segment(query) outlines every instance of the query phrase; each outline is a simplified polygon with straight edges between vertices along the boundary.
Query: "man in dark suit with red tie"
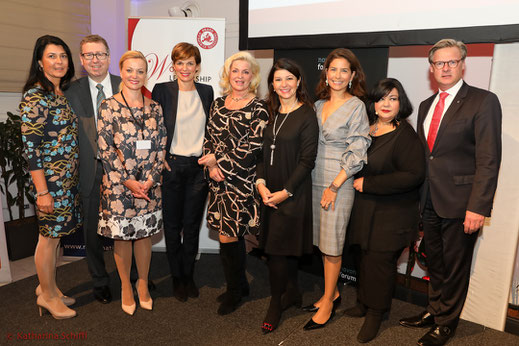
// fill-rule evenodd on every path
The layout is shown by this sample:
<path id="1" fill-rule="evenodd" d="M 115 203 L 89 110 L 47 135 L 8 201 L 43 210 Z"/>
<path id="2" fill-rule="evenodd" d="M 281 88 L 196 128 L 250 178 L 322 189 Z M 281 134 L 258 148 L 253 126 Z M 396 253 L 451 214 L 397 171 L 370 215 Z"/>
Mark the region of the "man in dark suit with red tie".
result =
<path id="1" fill-rule="evenodd" d="M 491 92 L 470 86 L 463 81 L 462 77 L 465 67 L 466 47 L 462 42 L 451 39 L 443 39 L 436 43 L 429 52 L 430 71 L 439 86 L 439 92 L 421 103 L 418 113 L 417 131 L 425 149 L 427 173 L 422 192 L 422 213 L 425 244 L 429 276 L 429 303 L 426 310 L 420 315 L 400 320 L 400 324 L 407 327 L 432 327 L 418 342 L 419 345 L 444 345 L 454 334 L 467 295 L 473 251 L 477 237 L 486 217 L 490 216 L 496 187 L 501 158 L 501 108 L 497 96 Z"/>

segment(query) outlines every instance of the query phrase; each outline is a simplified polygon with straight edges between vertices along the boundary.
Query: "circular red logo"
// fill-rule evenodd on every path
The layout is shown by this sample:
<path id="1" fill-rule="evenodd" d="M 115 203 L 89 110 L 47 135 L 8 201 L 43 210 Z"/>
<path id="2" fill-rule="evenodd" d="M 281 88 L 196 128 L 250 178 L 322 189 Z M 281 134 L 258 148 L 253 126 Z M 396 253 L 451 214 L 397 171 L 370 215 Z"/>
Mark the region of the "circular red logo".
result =
<path id="1" fill-rule="evenodd" d="M 209 27 L 205 27 L 200 30 L 197 35 L 197 41 L 200 47 L 204 49 L 209 49 L 214 48 L 218 41 L 218 36 L 215 30 Z"/>

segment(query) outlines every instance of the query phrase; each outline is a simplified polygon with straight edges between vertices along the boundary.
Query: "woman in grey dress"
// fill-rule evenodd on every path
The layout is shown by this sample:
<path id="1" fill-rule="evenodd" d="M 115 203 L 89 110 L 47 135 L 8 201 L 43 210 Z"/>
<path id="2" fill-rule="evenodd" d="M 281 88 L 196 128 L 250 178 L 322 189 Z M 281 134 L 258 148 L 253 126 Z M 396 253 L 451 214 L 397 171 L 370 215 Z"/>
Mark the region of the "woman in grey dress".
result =
<path id="1" fill-rule="evenodd" d="M 369 135 L 369 124 L 364 103 L 360 100 L 366 93 L 364 72 L 356 56 L 349 49 L 339 48 L 331 52 L 326 59 L 316 92 L 319 99 L 315 105 L 320 130 L 318 151 L 315 168 L 313 172 L 313 208 L 314 244 L 318 245 L 323 257 L 325 285 L 324 295 L 315 303 L 305 307 L 306 311 L 318 311 L 305 326 L 305 330 L 321 328 L 332 318 L 341 300 L 337 282 L 341 266 L 346 230 L 354 197 L 353 176 L 362 169 L 367 160 L 366 152 L 371 142 Z"/>

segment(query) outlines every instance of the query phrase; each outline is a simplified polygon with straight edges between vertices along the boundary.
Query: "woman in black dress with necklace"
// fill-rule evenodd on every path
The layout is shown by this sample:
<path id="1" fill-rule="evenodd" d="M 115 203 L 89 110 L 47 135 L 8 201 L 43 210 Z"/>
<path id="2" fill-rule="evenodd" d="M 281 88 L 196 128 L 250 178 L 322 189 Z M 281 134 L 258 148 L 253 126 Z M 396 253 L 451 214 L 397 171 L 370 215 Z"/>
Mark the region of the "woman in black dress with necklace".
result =
<path id="1" fill-rule="evenodd" d="M 317 150 L 319 131 L 314 109 L 309 101 L 301 70 L 294 62 L 288 59 L 279 59 L 272 68 L 268 78 L 269 92 L 267 100 L 270 118 L 264 137 L 263 154 L 263 161 L 258 164 L 256 185 L 264 204 L 260 245 L 268 256 L 268 262 L 271 292 L 271 300 L 262 327 L 264 333 L 272 332 L 277 326 L 283 310 L 293 305 L 301 305 L 301 296 L 297 283 L 298 258 L 303 254 L 312 253 L 312 191 L 311 172 L 314 166 Z"/>
<path id="2" fill-rule="evenodd" d="M 364 323 L 357 337 L 358 341 L 362 343 L 368 342 L 376 337 L 380 326 L 383 314 L 390 309 L 397 270 L 397 261 L 402 251 L 417 234 L 419 219 L 419 189 L 424 179 L 425 165 L 422 145 L 416 133 L 406 119 L 412 112 L 412 107 L 400 82 L 395 79 L 389 78 L 380 81 L 373 89 L 368 98 L 368 113 L 372 143 L 368 151 L 368 163 L 356 176 L 353 185 L 356 191 L 348 232 L 350 243 L 360 247 L 360 264 L 358 294 L 356 306 L 346 310 L 344 314 L 354 317 L 365 317 Z"/>

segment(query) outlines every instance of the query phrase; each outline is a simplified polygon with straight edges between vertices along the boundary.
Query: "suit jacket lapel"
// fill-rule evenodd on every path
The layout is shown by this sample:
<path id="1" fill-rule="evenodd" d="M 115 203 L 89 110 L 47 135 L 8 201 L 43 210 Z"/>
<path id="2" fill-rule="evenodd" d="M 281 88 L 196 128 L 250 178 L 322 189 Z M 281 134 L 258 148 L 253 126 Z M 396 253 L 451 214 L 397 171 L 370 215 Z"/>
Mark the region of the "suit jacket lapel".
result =
<path id="1" fill-rule="evenodd" d="M 468 86 L 464 81 L 462 86 L 456 95 L 454 99 L 445 113 L 439 127 L 435 142 L 435 147 L 433 147 L 433 152 L 436 147 L 439 142 L 440 144 L 442 134 L 444 133 L 449 124 L 456 116 L 460 107 L 462 106 L 464 98 L 467 96 Z"/>
<path id="2" fill-rule="evenodd" d="M 90 89 L 88 77 L 84 77 L 86 78 L 81 79 L 79 83 L 80 83 L 80 87 L 81 91 L 79 95 L 80 101 L 88 117 L 92 117 L 93 120 L 94 118 L 94 108 L 92 103 L 92 99 Z"/>
<path id="3" fill-rule="evenodd" d="M 119 89 L 119 85 L 121 82 L 121 78 L 117 76 L 110 74 L 110 78 L 112 87 L 112 91 L 113 95 L 118 94 L 120 90 Z"/>
<path id="4" fill-rule="evenodd" d="M 206 107 L 208 106 L 206 105 L 210 105 L 212 100 L 211 100 L 208 102 L 207 103 L 209 95 L 205 94 L 199 83 L 195 83 L 195 86 L 200 98 L 202 102 L 202 105 L 204 109 L 205 115 L 206 113 L 206 118 L 208 117 L 210 109 Z"/>
<path id="5" fill-rule="evenodd" d="M 417 120 L 417 133 L 422 143 L 426 149 L 426 151 L 430 153 L 429 148 L 427 144 L 427 140 L 426 136 L 424 132 L 424 122 L 430 108 L 437 94 L 434 94 L 434 95 L 424 101 L 419 109 L 419 112 Z"/>

